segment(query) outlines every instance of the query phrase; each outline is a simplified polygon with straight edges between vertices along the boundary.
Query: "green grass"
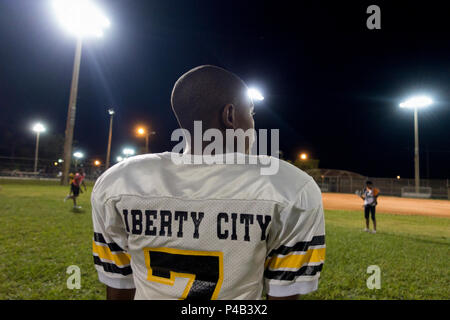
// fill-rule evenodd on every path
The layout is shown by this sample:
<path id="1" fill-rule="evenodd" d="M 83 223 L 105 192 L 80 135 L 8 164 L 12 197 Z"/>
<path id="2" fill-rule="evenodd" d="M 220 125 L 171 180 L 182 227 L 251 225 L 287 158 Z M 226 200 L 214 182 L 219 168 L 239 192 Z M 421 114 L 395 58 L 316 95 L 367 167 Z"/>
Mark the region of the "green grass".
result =
<path id="1" fill-rule="evenodd" d="M 69 187 L 62 187 L 53 183 L 45 182 L 29 185 L 25 183 L 4 183 L 0 180 L 1 187 L 0 196 L 0 299 L 103 299 L 105 288 L 97 280 L 92 258 L 92 227 L 89 198 L 92 186 L 88 186 L 88 192 L 81 194 L 79 204 L 83 208 L 75 213 L 72 209 L 71 199 L 65 203 L 61 200 L 68 194 Z M 71 265 L 78 265 L 81 270 L 81 280 L 82 290 L 68 290 L 66 284 L 67 279 L 66 268 Z"/>
<path id="2" fill-rule="evenodd" d="M 62 187 L 53 182 L 29 182 L 0 180 L 0 299 L 104 299 L 104 286 L 98 282 L 91 255 L 92 228 L 89 198 L 92 185 L 88 186 L 88 192 L 81 194 L 79 204 L 84 208 L 74 213 L 71 202 L 63 203 L 62 199 L 67 193 L 69 187 Z M 327 255 L 318 291 L 302 298 L 311 299 L 450 299 L 449 254 L 450 219 L 430 217 L 377 214 L 379 233 L 374 235 L 363 232 L 363 212 L 326 211 Z M 81 290 L 69 290 L 66 286 L 67 277 L 66 270 L 69 265 L 80 266 L 82 277 Z M 378 265 L 381 270 L 381 290 L 369 290 L 365 284 L 369 275 L 366 271 L 369 265 Z"/>
<path id="3" fill-rule="evenodd" d="M 364 227 L 363 212 L 331 211 L 325 213 L 327 250 L 326 260 L 318 291 L 305 297 L 309 299 L 450 299 L 449 251 L 450 219 L 420 216 L 412 216 L 381 214 L 377 214 L 377 234 L 370 234 L 362 231 Z M 381 289 L 369 290 L 366 284 L 367 279 L 371 274 L 366 273 L 369 265 L 376 265 L 380 267 L 381 275 Z"/>

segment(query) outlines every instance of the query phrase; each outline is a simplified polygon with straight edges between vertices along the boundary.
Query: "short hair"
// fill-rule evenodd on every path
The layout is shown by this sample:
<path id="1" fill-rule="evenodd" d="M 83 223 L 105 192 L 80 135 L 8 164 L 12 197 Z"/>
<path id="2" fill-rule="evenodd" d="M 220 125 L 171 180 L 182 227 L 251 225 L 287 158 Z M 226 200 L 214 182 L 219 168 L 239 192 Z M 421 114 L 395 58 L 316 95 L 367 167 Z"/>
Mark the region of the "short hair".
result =
<path id="1" fill-rule="evenodd" d="M 373 185 L 372 181 L 368 181 L 370 180 L 366 181 L 366 185 Z"/>
<path id="2" fill-rule="evenodd" d="M 210 65 L 203 65 L 192 69 L 181 76 L 176 82 L 173 88 L 171 98 L 171 106 L 181 128 L 191 131 L 193 127 L 194 121 L 202 121 L 204 130 L 208 129 L 211 124 L 212 117 L 216 116 L 226 105 L 231 103 L 238 104 L 242 101 L 247 92 L 247 88 L 244 82 L 236 75 L 231 72 L 219 67 Z"/>

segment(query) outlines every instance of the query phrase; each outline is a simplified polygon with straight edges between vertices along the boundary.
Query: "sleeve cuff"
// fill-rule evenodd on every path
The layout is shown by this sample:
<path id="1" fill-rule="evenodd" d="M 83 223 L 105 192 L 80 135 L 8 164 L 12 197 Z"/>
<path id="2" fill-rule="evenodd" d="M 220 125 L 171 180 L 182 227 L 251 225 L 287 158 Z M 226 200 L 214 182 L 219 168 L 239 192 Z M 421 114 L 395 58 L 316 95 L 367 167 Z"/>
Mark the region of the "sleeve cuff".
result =
<path id="1" fill-rule="evenodd" d="M 267 294 L 274 297 L 279 297 L 290 296 L 300 294 L 302 295 L 310 293 L 318 289 L 318 279 L 310 281 L 306 281 L 296 282 L 292 284 L 288 285 L 279 285 L 269 284 L 267 290 Z"/>
<path id="2" fill-rule="evenodd" d="M 134 281 L 132 276 L 125 278 L 113 278 L 109 277 L 102 273 L 98 272 L 98 275 L 99 281 L 108 286 L 112 288 L 119 289 L 133 289 L 135 288 Z"/>

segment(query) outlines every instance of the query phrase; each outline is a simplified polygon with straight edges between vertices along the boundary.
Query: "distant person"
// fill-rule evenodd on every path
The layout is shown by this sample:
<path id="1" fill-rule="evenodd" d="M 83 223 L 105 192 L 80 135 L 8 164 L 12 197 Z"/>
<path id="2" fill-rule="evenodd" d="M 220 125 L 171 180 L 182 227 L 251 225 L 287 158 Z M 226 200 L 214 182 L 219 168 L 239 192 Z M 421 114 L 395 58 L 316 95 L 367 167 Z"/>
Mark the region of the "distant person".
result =
<path id="1" fill-rule="evenodd" d="M 66 200 L 71 199 L 73 200 L 74 207 L 72 208 L 77 209 L 81 209 L 81 206 L 78 206 L 76 200 L 77 202 L 77 198 L 82 191 L 81 189 L 81 185 L 83 185 L 86 192 L 87 188 L 84 182 L 85 176 L 85 174 L 83 168 L 79 168 L 77 173 L 73 176 L 73 178 L 70 183 L 71 193 L 67 196 L 65 197 L 64 201 L 68 201 Z"/>
<path id="2" fill-rule="evenodd" d="M 298 295 L 316 291 L 325 256 L 325 239 L 324 216 L 321 193 L 313 178 L 289 163 L 279 160 L 279 171 L 271 175 L 261 175 L 261 164 L 239 164 L 177 163 L 172 159 L 180 153 L 165 152 L 131 157 L 111 167 L 97 180 L 91 197 L 94 235 L 93 247 L 94 261 L 100 281 L 107 286 L 107 299 L 163 300 L 168 299 L 238 299 L 254 300 L 261 299 L 264 289 L 268 299 L 298 299 Z M 193 145 L 187 141 L 184 156 L 202 160 L 207 146 L 197 143 L 200 133 L 194 129 L 194 121 L 202 121 L 203 130 L 214 129 L 225 137 L 226 130 L 254 129 L 253 102 L 243 81 L 231 72 L 215 66 L 201 66 L 191 70 L 178 79 L 172 91 L 171 104 L 180 126 L 192 136 Z M 250 145 L 239 140 L 245 148 L 225 149 L 215 153 L 221 157 L 228 151 L 228 156 L 259 160 L 259 156 L 249 155 Z"/>
<path id="3" fill-rule="evenodd" d="M 379 194 L 379 189 L 375 188 L 371 181 L 367 181 L 364 189 L 362 193 L 361 192 L 361 197 L 364 201 L 364 212 L 366 223 L 366 228 L 363 230 L 366 232 L 376 233 L 376 216 L 375 218 L 377 201 Z M 369 222 L 370 216 L 373 222 L 373 231 L 370 231 Z"/>

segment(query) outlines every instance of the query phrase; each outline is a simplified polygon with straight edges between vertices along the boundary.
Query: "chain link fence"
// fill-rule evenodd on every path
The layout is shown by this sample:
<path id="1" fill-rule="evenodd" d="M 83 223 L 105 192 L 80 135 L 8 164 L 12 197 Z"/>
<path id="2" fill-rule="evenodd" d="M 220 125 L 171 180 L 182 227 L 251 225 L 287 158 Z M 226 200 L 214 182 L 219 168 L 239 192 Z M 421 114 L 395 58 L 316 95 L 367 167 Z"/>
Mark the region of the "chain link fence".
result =
<path id="1" fill-rule="evenodd" d="M 371 180 L 383 195 L 398 196 L 402 196 L 402 190 L 406 187 L 415 187 L 415 179 L 405 179 L 366 177 L 336 176 L 321 176 L 313 173 L 313 177 L 323 192 L 346 193 L 355 193 L 355 191 L 363 189 L 367 180 Z M 37 168 L 37 172 L 34 172 L 34 158 L 6 157 L 0 156 L 0 177 L 23 178 L 50 179 L 59 179 L 62 169 L 62 163 L 54 159 L 39 159 Z M 440 199 L 450 199 L 450 183 L 449 179 L 420 179 L 420 186 L 427 189 L 431 188 L 431 198 Z M 85 171 L 87 180 L 95 181 L 105 170 L 104 165 L 96 166 L 85 161 L 78 163 L 73 163 L 70 172 L 75 172 L 77 166 L 82 166 Z"/>
<path id="2" fill-rule="evenodd" d="M 56 159 L 39 159 L 36 172 L 34 172 L 34 158 L 18 157 L 8 157 L 0 156 L 0 177 L 31 179 L 53 179 L 57 180 L 61 178 L 63 164 Z M 78 167 L 83 167 L 86 174 L 86 180 L 95 180 L 104 172 L 104 165 L 97 166 L 81 161 L 79 162 L 73 162 L 69 171 L 75 173 Z"/>
<path id="3" fill-rule="evenodd" d="M 415 179 L 406 179 L 402 178 L 400 179 L 368 177 L 364 178 L 345 177 L 335 176 L 325 176 L 323 177 L 315 177 L 315 180 L 323 192 L 348 193 L 353 193 L 364 188 L 367 180 L 371 180 L 376 188 L 380 189 L 381 194 L 392 196 L 402 196 L 402 189 L 406 187 L 415 187 Z M 431 188 L 431 198 L 438 199 L 450 199 L 450 183 L 449 179 L 420 179 L 420 188 Z"/>

